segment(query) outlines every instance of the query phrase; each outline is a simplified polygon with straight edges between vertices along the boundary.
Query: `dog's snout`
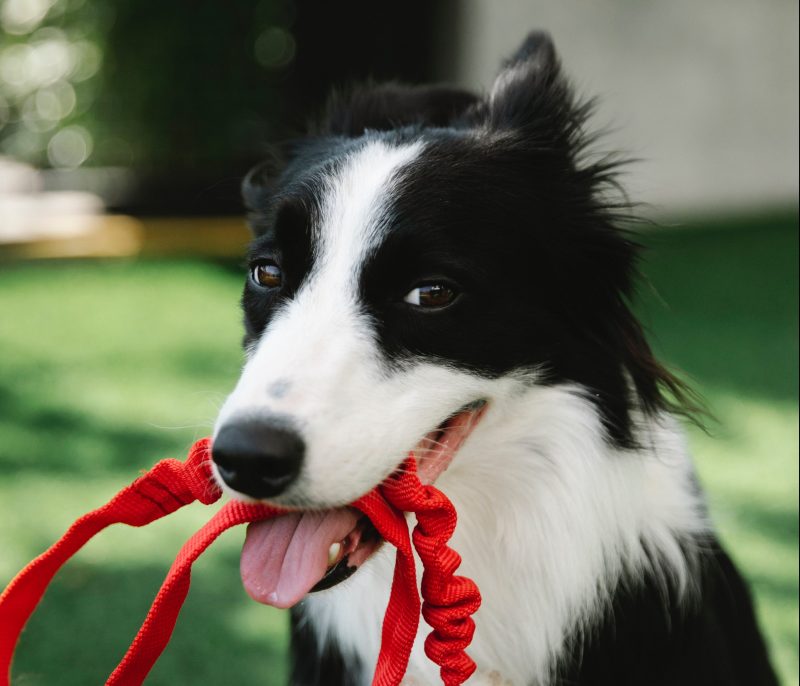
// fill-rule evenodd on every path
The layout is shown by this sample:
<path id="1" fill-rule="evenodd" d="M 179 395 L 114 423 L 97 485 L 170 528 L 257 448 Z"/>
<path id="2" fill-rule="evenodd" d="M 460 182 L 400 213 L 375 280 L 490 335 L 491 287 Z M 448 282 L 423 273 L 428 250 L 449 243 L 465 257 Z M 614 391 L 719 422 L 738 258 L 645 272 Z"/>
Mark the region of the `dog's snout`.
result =
<path id="1" fill-rule="evenodd" d="M 221 428 L 212 445 L 212 456 L 221 477 L 227 485 L 239 492 L 255 498 L 269 498 L 284 492 L 299 474 L 305 451 L 305 444 L 299 433 L 285 423 L 248 418 L 232 421 Z"/>

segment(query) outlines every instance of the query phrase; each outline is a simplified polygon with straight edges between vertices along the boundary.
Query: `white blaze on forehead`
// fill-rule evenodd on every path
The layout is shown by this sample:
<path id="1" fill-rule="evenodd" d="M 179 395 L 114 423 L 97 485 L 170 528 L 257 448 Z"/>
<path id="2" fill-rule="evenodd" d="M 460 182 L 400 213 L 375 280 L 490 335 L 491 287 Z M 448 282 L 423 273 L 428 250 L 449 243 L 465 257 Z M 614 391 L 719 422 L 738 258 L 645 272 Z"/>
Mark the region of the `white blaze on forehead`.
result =
<path id="1" fill-rule="evenodd" d="M 355 469 L 365 454 L 380 453 L 369 430 L 362 425 L 376 421 L 370 414 L 398 395 L 380 385 L 381 361 L 368 319 L 363 316 L 358 300 L 358 282 L 365 260 L 380 243 L 389 223 L 388 206 L 399 171 L 421 153 L 421 142 L 397 147 L 377 141 L 368 143 L 351 154 L 321 183 L 318 219 L 314 228 L 315 266 L 293 298 L 278 309 L 256 345 L 252 349 L 238 384 L 219 414 L 217 429 L 232 416 L 244 413 L 265 416 L 279 414 L 301 428 L 307 448 L 304 470 L 295 489 L 307 498 L 348 501 L 372 487 L 386 476 L 386 465 L 379 462 L 370 469 L 358 469 L 359 485 L 346 478 L 348 460 Z M 400 455 L 417 443 L 419 436 L 402 436 Z M 396 465 L 399 460 L 398 449 L 387 451 L 382 457 Z M 279 380 L 285 391 L 278 394 L 270 391 Z"/>
<path id="2" fill-rule="evenodd" d="M 399 170 L 419 155 L 423 146 L 421 142 L 395 147 L 375 140 L 349 156 L 333 177 L 329 179 L 321 205 L 320 224 L 316 229 L 319 245 L 317 250 L 318 262 L 317 273 L 326 272 L 326 281 L 331 277 L 345 278 L 345 283 L 339 282 L 339 286 L 353 287 L 365 258 L 379 243 L 388 218 L 385 213 L 388 198 Z"/>

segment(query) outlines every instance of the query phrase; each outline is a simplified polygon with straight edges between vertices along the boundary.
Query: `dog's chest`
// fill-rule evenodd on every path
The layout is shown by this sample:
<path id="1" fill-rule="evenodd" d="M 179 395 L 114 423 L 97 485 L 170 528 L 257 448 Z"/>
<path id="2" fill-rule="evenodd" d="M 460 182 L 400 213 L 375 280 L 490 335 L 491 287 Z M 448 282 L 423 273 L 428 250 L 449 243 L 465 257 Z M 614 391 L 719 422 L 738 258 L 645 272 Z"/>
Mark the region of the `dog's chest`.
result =
<path id="1" fill-rule="evenodd" d="M 486 525 L 491 521 L 472 514 L 466 505 L 467 497 L 451 490 L 450 494 L 460 514 L 461 521 L 450 544 L 462 557 L 462 566 L 458 571 L 478 582 L 484 601 L 475 616 L 476 632 L 467 653 L 478 663 L 478 672 L 466 683 L 470 686 L 490 686 L 512 684 L 522 686 L 543 683 L 538 676 L 547 673 L 551 652 L 547 640 L 549 633 L 535 617 L 542 617 L 541 606 L 542 594 L 532 594 L 528 586 L 531 582 L 526 563 L 502 552 L 515 549 L 498 540 L 495 527 Z M 308 597 L 303 603 L 303 613 L 322 642 L 329 641 L 345 659 L 365 666 L 363 685 L 369 685 L 380 646 L 381 629 L 392 581 L 395 559 L 395 550 L 385 546 L 348 581 L 329 591 Z M 442 683 L 438 668 L 424 653 L 424 640 L 431 628 L 421 620 L 405 682 L 410 686 L 437 686 Z M 417 575 L 421 579 L 422 569 L 418 564 Z"/>
<path id="2" fill-rule="evenodd" d="M 476 581 L 483 603 L 475 615 L 476 631 L 468 653 L 478 666 L 478 675 L 468 682 L 469 686 L 498 683 L 509 683 L 519 686 L 547 686 L 579 629 L 594 624 L 624 570 L 635 574 L 649 568 L 654 558 L 666 566 L 658 572 L 677 579 L 689 572 L 676 542 L 705 527 L 682 438 L 669 424 L 650 432 L 653 454 L 625 455 L 610 454 L 599 431 L 555 432 L 552 427 L 577 425 L 596 427 L 596 416 L 581 398 L 554 389 L 536 391 L 542 402 L 531 403 L 536 421 L 521 413 L 518 424 L 508 423 L 483 440 L 477 435 L 461 450 L 458 462 L 436 482 L 458 511 L 458 524 L 450 544 L 463 558 L 458 572 Z M 391 586 L 395 553 L 386 545 L 343 585 L 304 600 L 304 614 L 321 641 L 329 641 L 344 656 L 365 666 L 364 685 L 369 684 L 380 646 L 381 628 Z M 409 665 L 409 683 L 440 685 L 437 667 L 424 655 L 424 639 L 430 629 L 422 620 Z M 492 455 L 491 464 L 482 458 Z"/>
<path id="3" fill-rule="evenodd" d="M 320 640 L 329 641 L 343 654 L 345 661 L 366 665 L 361 681 L 366 686 L 372 682 L 372 667 L 376 663 L 380 645 L 379 640 L 394 567 L 394 552 L 385 548 L 345 584 L 327 593 L 310 597 L 303 602 L 304 615 L 313 625 Z M 503 656 L 491 642 L 482 639 L 478 630 L 468 653 L 479 662 L 480 670 L 466 683 L 470 686 L 510 686 L 519 682 L 509 680 L 496 669 L 509 656 Z M 424 640 L 431 629 L 422 619 L 402 686 L 437 686 L 442 683 L 438 668 L 424 653 Z M 479 627 L 489 613 L 485 607 L 476 618 Z M 507 626 L 513 626 L 514 619 L 510 618 Z M 487 625 L 496 624 L 495 620 L 488 620 Z"/>

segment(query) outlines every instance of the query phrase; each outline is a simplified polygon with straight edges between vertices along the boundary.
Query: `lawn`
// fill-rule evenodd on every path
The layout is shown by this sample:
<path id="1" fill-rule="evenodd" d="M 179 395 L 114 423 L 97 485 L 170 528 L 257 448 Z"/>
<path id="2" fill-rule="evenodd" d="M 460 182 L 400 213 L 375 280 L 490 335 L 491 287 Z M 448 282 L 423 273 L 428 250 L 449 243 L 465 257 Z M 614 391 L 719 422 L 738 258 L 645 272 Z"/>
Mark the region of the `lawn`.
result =
<path id="1" fill-rule="evenodd" d="M 236 379 L 240 365 L 238 295 L 242 276 L 230 266 L 206 262 L 123 261 L 0 266 L 0 585 L 57 537 L 76 516 L 100 503 L 158 457 L 183 455 L 194 439 L 208 434 L 220 403 Z M 689 429 L 699 471 L 721 536 L 751 581 L 775 661 L 786 685 L 798 685 L 798 454 L 797 219 L 787 215 L 739 225 L 710 225 L 645 233 L 642 240 L 649 246 L 640 309 L 662 357 L 688 374 L 716 417 L 705 432 Z M 127 647 L 180 543 L 210 515 L 202 506 L 194 506 L 144 530 L 112 529 L 93 542 L 60 574 L 25 633 L 17 656 L 14 684 L 75 686 L 102 682 Z M 238 552 L 243 532 L 228 532 L 197 565 L 190 595 L 171 644 L 146 683 L 167 686 L 183 683 L 230 683 L 275 685 L 285 683 L 286 615 L 247 600 L 238 578 Z"/>

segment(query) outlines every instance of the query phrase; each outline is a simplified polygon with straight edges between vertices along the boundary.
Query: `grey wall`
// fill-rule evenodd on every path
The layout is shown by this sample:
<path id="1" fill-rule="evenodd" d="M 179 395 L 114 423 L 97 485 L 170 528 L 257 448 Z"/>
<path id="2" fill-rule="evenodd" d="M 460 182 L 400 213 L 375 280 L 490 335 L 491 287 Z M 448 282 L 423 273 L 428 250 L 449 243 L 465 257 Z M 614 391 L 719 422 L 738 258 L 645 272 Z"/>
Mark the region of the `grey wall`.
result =
<path id="1" fill-rule="evenodd" d="M 552 33 L 566 69 L 581 94 L 602 96 L 596 123 L 616 129 L 603 141 L 608 149 L 620 149 L 643 160 L 632 167 L 626 182 L 633 199 L 653 204 L 655 213 L 678 215 L 697 211 L 724 212 L 796 205 L 798 194 L 798 2 L 791 0 L 456 0 L 457 18 L 446 27 L 442 50 L 457 58 L 442 58 L 441 77 L 474 88 L 488 88 L 501 59 L 515 48 L 530 28 L 546 28 Z"/>

